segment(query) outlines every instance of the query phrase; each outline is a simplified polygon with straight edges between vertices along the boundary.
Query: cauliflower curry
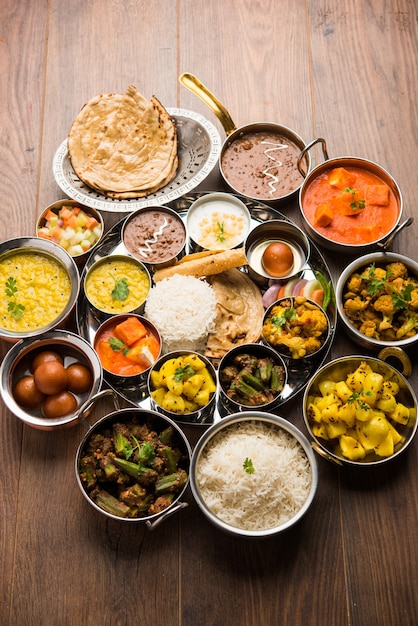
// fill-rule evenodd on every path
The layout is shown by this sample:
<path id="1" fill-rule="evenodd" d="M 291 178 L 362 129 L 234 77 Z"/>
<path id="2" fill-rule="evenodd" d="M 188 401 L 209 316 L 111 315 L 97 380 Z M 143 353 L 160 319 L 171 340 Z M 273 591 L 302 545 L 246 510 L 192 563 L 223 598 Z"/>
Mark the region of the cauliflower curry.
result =
<path id="1" fill-rule="evenodd" d="M 392 262 L 384 265 L 377 265 L 373 263 L 367 266 L 360 272 L 353 273 L 347 281 L 343 295 L 343 305 L 344 311 L 350 323 L 361 333 L 368 337 L 383 341 L 396 341 L 414 336 L 418 330 L 418 278 L 410 274 L 406 266 L 401 262 Z"/>
<path id="2" fill-rule="evenodd" d="M 263 324 L 263 337 L 265 341 L 284 355 L 297 359 L 313 354 L 322 347 L 327 336 L 328 326 L 328 320 L 322 309 L 314 303 L 300 296 L 282 300 L 272 307 Z"/>

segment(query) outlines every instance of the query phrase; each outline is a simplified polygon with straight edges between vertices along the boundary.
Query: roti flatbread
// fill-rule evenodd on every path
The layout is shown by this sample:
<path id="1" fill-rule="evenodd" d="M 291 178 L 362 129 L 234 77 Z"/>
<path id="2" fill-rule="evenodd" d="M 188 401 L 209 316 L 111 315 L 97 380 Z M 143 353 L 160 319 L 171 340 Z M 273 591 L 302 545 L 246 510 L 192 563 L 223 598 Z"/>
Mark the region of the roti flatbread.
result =
<path id="1" fill-rule="evenodd" d="M 133 86 L 129 86 L 125 94 L 108 94 L 98 96 L 86 103 L 72 124 L 68 139 L 68 148 L 70 160 L 76 175 L 88 186 L 109 197 L 119 198 L 140 197 L 156 191 L 172 180 L 178 167 L 177 146 L 177 134 L 175 124 L 166 110 L 154 95 L 148 102 Z"/>
<path id="2" fill-rule="evenodd" d="M 257 342 L 261 336 L 264 311 L 262 300 L 262 295 L 259 289 L 247 274 L 237 269 L 231 269 L 219 274 L 207 278 L 216 294 L 217 304 L 217 316 L 215 320 L 215 331 L 209 334 L 206 346 L 206 357 L 213 359 L 221 359 L 229 349 L 242 344 Z"/>

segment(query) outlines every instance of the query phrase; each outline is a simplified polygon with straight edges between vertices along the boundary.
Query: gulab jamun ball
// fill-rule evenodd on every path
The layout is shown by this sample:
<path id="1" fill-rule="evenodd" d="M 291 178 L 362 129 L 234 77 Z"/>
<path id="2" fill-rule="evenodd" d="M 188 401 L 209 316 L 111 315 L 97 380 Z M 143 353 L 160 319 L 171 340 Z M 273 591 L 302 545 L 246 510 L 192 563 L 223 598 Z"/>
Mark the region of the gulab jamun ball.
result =
<path id="1" fill-rule="evenodd" d="M 278 241 L 269 244 L 265 249 L 262 256 L 261 262 L 264 269 L 269 275 L 275 278 L 279 278 L 287 275 L 292 270 L 294 263 L 294 255 L 290 246 L 284 242 Z"/>

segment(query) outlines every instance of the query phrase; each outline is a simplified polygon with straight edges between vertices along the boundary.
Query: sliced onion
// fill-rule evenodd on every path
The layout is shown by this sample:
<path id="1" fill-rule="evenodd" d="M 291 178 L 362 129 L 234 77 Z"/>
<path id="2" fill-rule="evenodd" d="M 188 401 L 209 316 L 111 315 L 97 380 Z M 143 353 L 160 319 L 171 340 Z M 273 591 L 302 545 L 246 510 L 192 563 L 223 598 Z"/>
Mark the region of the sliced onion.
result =
<path id="1" fill-rule="evenodd" d="M 301 279 L 297 281 L 292 290 L 292 296 L 299 296 L 303 294 L 303 291 L 305 286 L 308 282 L 308 280 L 306 279 Z"/>
<path id="2" fill-rule="evenodd" d="M 262 303 L 263 301 L 264 308 L 268 308 L 271 304 L 277 300 L 277 296 L 279 291 L 281 287 L 281 283 L 276 283 L 272 285 L 264 292 L 262 299 Z"/>
<path id="3" fill-rule="evenodd" d="M 313 292 L 322 289 L 322 286 L 318 279 L 311 279 L 306 285 L 303 291 L 303 296 L 307 298 L 311 297 Z"/>
<path id="4" fill-rule="evenodd" d="M 292 296 L 293 290 L 294 287 L 299 280 L 298 278 L 292 278 L 294 279 L 290 279 L 285 286 L 284 291 L 284 297 L 287 297 Z"/>

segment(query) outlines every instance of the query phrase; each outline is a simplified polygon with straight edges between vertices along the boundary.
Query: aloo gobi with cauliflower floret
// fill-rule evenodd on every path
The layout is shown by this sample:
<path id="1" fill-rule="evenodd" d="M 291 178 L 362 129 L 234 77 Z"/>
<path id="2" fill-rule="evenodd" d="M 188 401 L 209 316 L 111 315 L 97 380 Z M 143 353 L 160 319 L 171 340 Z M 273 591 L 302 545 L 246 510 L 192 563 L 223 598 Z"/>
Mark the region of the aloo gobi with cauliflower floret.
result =
<path id="1" fill-rule="evenodd" d="M 344 311 L 350 323 L 361 333 L 368 337 L 383 341 L 394 341 L 413 337 L 418 331 L 418 278 L 410 274 L 405 264 L 401 262 L 392 262 L 385 265 L 378 265 L 372 263 L 359 272 L 355 272 L 348 278 L 343 295 L 343 305 Z"/>

